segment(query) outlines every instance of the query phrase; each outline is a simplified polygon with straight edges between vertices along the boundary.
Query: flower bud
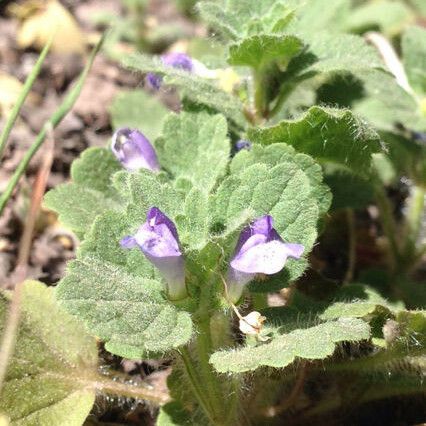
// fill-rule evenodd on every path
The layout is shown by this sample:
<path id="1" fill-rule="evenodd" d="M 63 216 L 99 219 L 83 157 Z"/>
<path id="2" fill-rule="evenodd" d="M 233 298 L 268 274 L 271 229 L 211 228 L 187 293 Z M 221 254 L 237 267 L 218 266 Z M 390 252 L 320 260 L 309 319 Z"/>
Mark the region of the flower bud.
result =
<path id="1" fill-rule="evenodd" d="M 235 251 L 234 255 L 230 263 L 230 268 L 228 274 L 228 296 L 232 302 L 237 302 L 242 294 L 244 286 L 258 274 L 264 274 L 269 275 L 274 274 L 282 270 L 286 263 L 288 257 L 299 259 L 304 251 L 304 246 L 300 244 L 285 243 L 273 227 L 273 218 L 269 215 L 265 215 L 255 220 L 241 232 Z"/>
<path id="2" fill-rule="evenodd" d="M 238 152 L 244 149 L 249 150 L 251 149 L 252 145 L 252 143 L 251 142 L 247 140 L 241 139 L 242 140 L 238 140 L 235 144 L 235 150 Z"/>
<path id="3" fill-rule="evenodd" d="M 179 247 L 179 240 L 176 228 L 173 222 L 160 210 L 156 207 L 151 207 L 147 214 L 147 220 L 138 230 L 135 235 L 125 237 L 119 242 L 123 248 L 129 248 L 139 247 L 149 261 L 155 265 L 163 276 L 167 283 L 169 299 L 176 300 L 186 297 L 184 262 L 183 255 Z"/>
<path id="4" fill-rule="evenodd" d="M 162 55 L 160 59 L 164 66 L 166 66 L 191 72 L 193 71 L 194 64 L 192 59 L 184 53 L 172 52 Z M 146 81 L 148 85 L 157 90 L 161 87 L 162 79 L 163 78 L 159 75 L 151 72 L 146 75 Z"/>
<path id="5" fill-rule="evenodd" d="M 249 314 L 245 316 L 240 318 L 239 323 L 239 328 L 241 332 L 247 335 L 251 335 L 258 336 L 262 330 L 263 324 L 267 317 L 262 316 L 258 311 L 254 311 L 249 313 Z"/>
<path id="6" fill-rule="evenodd" d="M 130 171 L 135 171 L 144 168 L 154 171 L 158 171 L 160 169 L 156 153 L 153 147 L 149 141 L 141 132 L 127 128 L 121 128 L 115 132 L 112 138 L 111 149 L 113 153 L 123 166 Z"/>

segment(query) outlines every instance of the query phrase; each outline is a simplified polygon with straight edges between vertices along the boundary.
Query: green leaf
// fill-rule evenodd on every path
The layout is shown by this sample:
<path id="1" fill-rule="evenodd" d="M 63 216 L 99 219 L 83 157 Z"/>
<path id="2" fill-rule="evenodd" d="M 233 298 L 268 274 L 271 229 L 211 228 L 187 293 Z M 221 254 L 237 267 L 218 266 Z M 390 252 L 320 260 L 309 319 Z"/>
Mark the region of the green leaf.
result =
<path id="1" fill-rule="evenodd" d="M 337 319 L 342 317 L 359 318 L 365 317 L 372 314 L 377 310 L 385 311 L 389 313 L 394 312 L 403 308 L 402 304 L 392 304 L 371 288 L 365 286 L 354 284 L 352 284 L 342 288 L 340 292 L 336 296 L 336 298 L 344 301 L 340 302 L 340 301 L 334 303 L 327 307 L 319 317 L 323 320 L 330 320 Z"/>
<path id="2" fill-rule="evenodd" d="M 292 10 L 286 2 L 274 0 L 265 0 L 261 1 L 253 0 L 223 0 L 214 2 L 210 1 L 199 2 L 197 6 L 201 16 L 215 31 L 219 31 L 224 37 L 233 40 L 245 38 L 248 35 L 253 35 L 261 33 L 270 33 L 281 30 L 289 20 Z"/>
<path id="3" fill-rule="evenodd" d="M 370 335 L 370 326 L 362 320 L 354 318 L 342 318 L 336 321 L 327 322 L 310 328 L 295 330 L 287 334 L 280 334 L 276 331 L 277 335 L 269 341 L 254 347 L 247 346 L 242 348 L 215 352 L 210 358 L 210 362 L 219 373 L 239 373 L 254 370 L 263 366 L 278 368 L 283 368 L 294 362 L 297 358 L 304 359 L 324 359 L 332 355 L 338 343 L 346 341 L 353 342 L 368 339 Z"/>
<path id="4" fill-rule="evenodd" d="M 355 31 L 360 33 L 370 29 L 377 29 L 389 36 L 394 36 L 400 33 L 403 27 L 409 23 L 414 19 L 414 14 L 402 1 L 380 1 L 364 4 L 348 13 L 347 17 L 344 21 L 344 27 L 349 32 Z"/>
<path id="5" fill-rule="evenodd" d="M 114 99 L 110 109 L 112 124 L 115 129 L 125 127 L 134 128 L 140 130 L 149 140 L 154 141 L 161 133 L 164 121 L 169 112 L 167 109 L 157 98 L 150 96 L 142 90 L 121 91 Z"/>
<path id="6" fill-rule="evenodd" d="M 0 411 L 6 414 L 14 425 L 38 425 L 42 426 L 55 425 L 81 426 L 88 415 L 95 401 L 95 388 L 87 385 L 97 370 L 97 346 L 94 338 L 88 335 L 81 324 L 57 306 L 54 299 L 53 290 L 38 282 L 28 281 L 24 284 L 22 304 L 22 314 L 14 353 L 10 361 L 0 399 Z M 7 308 L 7 299 L 2 295 L 0 305 L 1 327 L 3 330 Z"/>
<path id="7" fill-rule="evenodd" d="M 292 22 L 289 30 L 298 33 L 300 32 L 313 34 L 321 32 L 325 30 L 329 32 L 340 32 L 342 29 L 344 20 L 350 12 L 350 8 L 351 4 L 350 0 L 333 0 L 333 2 L 326 0 L 310 0 L 306 2 L 297 2 L 296 14 L 297 18 Z"/>
<path id="8" fill-rule="evenodd" d="M 105 348 L 109 351 L 123 357 L 133 359 L 139 359 L 160 354 L 184 344 L 190 339 L 192 332 L 192 323 L 188 312 L 180 312 L 165 298 L 162 284 L 155 280 L 129 274 L 122 267 L 86 256 L 69 264 L 67 276 L 57 286 L 57 297 L 65 308 L 71 313 L 83 320 L 90 331 L 106 342 Z"/>
<path id="9" fill-rule="evenodd" d="M 294 120 L 285 120 L 275 126 L 267 128 L 258 128 L 249 131 L 249 140 L 266 145 L 280 142 L 292 145 L 296 150 L 310 155 L 320 162 L 334 162 L 345 166 L 359 173 L 366 173 L 370 170 L 372 154 L 382 149 L 379 136 L 375 131 L 362 120 L 355 116 L 348 110 L 342 110 L 313 106 L 303 116 Z"/>
<path id="10" fill-rule="evenodd" d="M 294 162 L 308 177 L 311 188 L 311 196 L 316 199 L 319 209 L 321 215 L 327 212 L 330 206 L 331 200 L 331 194 L 327 186 L 323 184 L 322 167 L 306 154 L 297 153 L 291 145 L 283 144 L 276 144 L 265 147 L 260 145 L 254 145 L 251 150 L 242 150 L 234 158 L 231 164 L 231 173 L 235 174 L 241 172 L 249 166 L 258 163 L 264 164 L 269 167 L 273 167 L 280 163 L 289 162 Z"/>
<path id="11" fill-rule="evenodd" d="M 181 216 L 177 216 L 176 221 L 180 239 L 183 244 L 187 245 L 190 250 L 201 250 L 207 243 L 209 239 L 209 221 L 208 196 L 206 192 L 201 189 L 193 188 L 188 194 L 185 200 L 184 209 L 184 214 Z"/>
<path id="12" fill-rule="evenodd" d="M 165 84 L 170 84 L 182 89 L 182 96 L 197 105 L 204 106 L 213 111 L 221 113 L 236 126 L 242 128 L 246 127 L 246 122 L 242 112 L 243 107 L 239 100 L 234 96 L 222 90 L 216 86 L 214 81 L 202 78 L 179 69 L 164 66 L 158 58 L 154 58 L 144 55 L 133 55 L 127 57 L 124 61 L 124 66 L 144 73 L 153 72 L 159 75 L 166 76 L 164 80 Z"/>
<path id="13" fill-rule="evenodd" d="M 315 56 L 311 59 L 312 64 L 305 69 L 304 72 L 310 72 L 314 71 L 323 73 L 350 72 L 356 75 L 358 72 L 376 68 L 383 69 L 383 63 L 376 51 L 373 47 L 367 44 L 363 38 L 355 35 L 343 34 L 337 35 L 325 32 L 319 32 L 308 35 L 303 33 L 302 40 L 309 45 L 308 53 Z"/>
<path id="14" fill-rule="evenodd" d="M 159 414 L 156 422 L 156 426 L 188 426 L 194 424 L 190 417 L 189 413 L 185 411 L 185 410 L 179 402 L 175 401 L 166 404 L 160 408 Z"/>
<path id="15" fill-rule="evenodd" d="M 426 96 L 426 30 L 423 28 L 414 26 L 407 29 L 404 33 L 402 39 L 402 46 L 403 62 L 410 84 L 415 92 L 422 96 Z"/>
<path id="16" fill-rule="evenodd" d="M 304 46 L 302 42 L 299 38 L 289 35 L 276 36 L 278 35 L 268 35 L 262 34 L 243 39 L 241 42 L 230 46 L 228 62 L 232 65 L 249 66 L 255 69 L 259 69 L 263 67 L 267 67 L 270 63 L 275 62 L 281 67 L 286 67 L 291 58 L 298 54 Z"/>
<path id="17" fill-rule="evenodd" d="M 80 237 L 86 233 L 97 216 L 108 210 L 120 210 L 120 198 L 111 181 L 111 177 L 116 171 L 121 170 L 121 166 L 108 149 L 102 148 L 89 148 L 72 164 L 71 175 L 73 182 L 60 185 L 47 193 L 44 199 L 45 205 L 59 214 L 59 220 L 68 227 Z"/>
<path id="18" fill-rule="evenodd" d="M 366 207 L 371 203 L 374 198 L 374 188 L 371 181 L 357 174 L 352 173 L 345 168 L 334 164 L 326 164 L 324 167 L 324 181 L 330 188 L 332 195 L 333 193 L 331 210 L 336 210 L 346 208 L 361 209 Z"/>
<path id="19" fill-rule="evenodd" d="M 216 184 L 217 180 L 225 174 L 230 152 L 230 142 L 227 136 L 228 130 L 225 118 L 220 115 L 212 116 L 206 113 L 182 113 L 170 115 L 165 122 L 162 137 L 156 140 L 156 146 L 161 166 L 172 174 L 174 179 L 184 179 L 190 182 L 194 186 L 204 189 L 208 194 Z"/>
<path id="20" fill-rule="evenodd" d="M 402 123 L 409 129 L 420 131 L 426 131 L 426 120 L 416 99 L 397 84 L 394 77 L 386 73 L 376 70 L 371 70 L 356 74 L 363 83 L 362 99 L 353 102 L 352 108 L 355 113 L 365 118 L 379 129 L 389 131 L 395 131 L 395 123 Z"/>

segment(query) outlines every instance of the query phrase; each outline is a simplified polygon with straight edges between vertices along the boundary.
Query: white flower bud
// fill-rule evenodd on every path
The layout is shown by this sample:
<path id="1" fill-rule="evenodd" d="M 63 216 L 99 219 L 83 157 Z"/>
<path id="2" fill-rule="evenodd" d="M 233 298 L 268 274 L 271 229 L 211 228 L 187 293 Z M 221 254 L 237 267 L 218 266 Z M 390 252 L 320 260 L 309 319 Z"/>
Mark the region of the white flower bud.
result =
<path id="1" fill-rule="evenodd" d="M 241 317 L 239 323 L 239 327 L 241 332 L 247 335 L 252 335 L 256 336 L 260 333 L 263 326 L 263 322 L 267 319 L 256 311 L 254 311 L 243 317 Z"/>

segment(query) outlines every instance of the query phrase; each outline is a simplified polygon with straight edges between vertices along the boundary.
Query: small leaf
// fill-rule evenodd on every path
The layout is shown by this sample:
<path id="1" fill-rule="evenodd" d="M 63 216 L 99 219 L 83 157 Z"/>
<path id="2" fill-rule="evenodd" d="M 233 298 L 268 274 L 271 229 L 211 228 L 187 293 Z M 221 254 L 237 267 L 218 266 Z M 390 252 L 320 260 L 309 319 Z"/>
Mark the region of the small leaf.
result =
<path id="1" fill-rule="evenodd" d="M 190 182 L 194 186 L 201 188 L 208 193 L 213 189 L 218 179 L 224 176 L 230 153 L 230 144 L 227 134 L 228 130 L 225 118 L 220 115 L 211 115 L 204 113 L 181 113 L 177 115 L 170 115 L 165 122 L 161 138 L 157 139 L 156 145 L 161 165 L 172 174 L 174 179 L 182 178 Z"/>
<path id="2" fill-rule="evenodd" d="M 249 139 L 266 145 L 280 142 L 292 145 L 296 150 L 310 155 L 318 161 L 333 162 L 343 165 L 359 173 L 365 173 L 370 170 L 371 162 L 371 155 L 382 150 L 379 135 L 367 123 L 353 115 L 349 110 L 340 110 L 313 106 L 303 116 L 294 120 L 284 120 L 275 126 L 267 128 L 260 128 L 249 131 Z"/>
<path id="3" fill-rule="evenodd" d="M 353 342 L 368 339 L 370 335 L 370 326 L 362 320 L 354 318 L 342 318 L 336 321 L 327 322 L 307 329 L 298 329 L 286 334 L 279 334 L 266 343 L 253 347 L 246 347 L 216 352 L 211 356 L 210 361 L 218 372 L 225 373 L 239 373 L 247 371 L 251 371 L 263 366 L 283 368 L 291 364 L 298 358 L 311 360 L 318 359 L 325 359 L 333 354 L 336 344 L 345 341 Z"/>
<path id="4" fill-rule="evenodd" d="M 82 325 L 56 305 L 52 289 L 38 282 L 28 281 L 23 288 L 22 315 L 14 354 L 8 368 L 4 387 L 0 397 L 0 410 L 10 418 L 14 425 L 59 425 L 80 426 L 88 415 L 95 400 L 95 388 L 87 385 L 97 370 L 97 346 L 95 340 L 87 334 Z M 4 327 L 5 315 L 7 308 L 6 297 L 1 297 L 0 308 L 2 322 L 0 328 Z"/>
<path id="5" fill-rule="evenodd" d="M 150 141 L 154 141 L 161 133 L 164 121 L 169 112 L 167 109 L 157 98 L 150 96 L 142 90 L 135 90 L 131 91 L 124 91 L 120 93 L 115 97 L 110 109 L 111 113 L 112 124 L 115 130 L 122 127 L 127 127 L 140 130 Z"/>
<path id="6" fill-rule="evenodd" d="M 121 170 L 121 166 L 109 150 L 102 148 L 89 148 L 72 164 L 71 175 L 73 182 L 60 185 L 47 193 L 44 199 L 45 205 L 59 214 L 59 220 L 73 231 L 80 237 L 86 233 L 97 216 L 107 210 L 117 210 L 121 208 L 119 196 L 111 181 L 111 177 L 116 171 Z"/>
<path id="7" fill-rule="evenodd" d="M 301 40 L 295 36 L 287 35 L 278 36 L 261 34 L 253 36 L 245 39 L 238 43 L 230 46 L 229 57 L 228 62 L 232 65 L 243 65 L 252 67 L 256 70 L 267 66 L 272 62 L 278 63 L 280 67 L 286 67 L 291 58 L 301 51 L 303 44 Z"/>

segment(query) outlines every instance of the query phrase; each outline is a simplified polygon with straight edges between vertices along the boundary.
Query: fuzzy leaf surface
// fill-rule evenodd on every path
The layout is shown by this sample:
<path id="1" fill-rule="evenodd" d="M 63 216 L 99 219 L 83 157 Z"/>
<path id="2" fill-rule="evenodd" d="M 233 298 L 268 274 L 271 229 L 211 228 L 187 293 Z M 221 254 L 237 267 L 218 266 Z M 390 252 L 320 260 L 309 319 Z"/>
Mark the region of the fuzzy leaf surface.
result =
<path id="1" fill-rule="evenodd" d="M 284 1 L 266 0 L 260 2 L 256 0 L 221 0 L 219 1 L 202 1 L 197 6 L 203 20 L 209 24 L 214 29 L 227 38 L 233 40 L 242 39 L 248 36 L 263 33 L 272 33 L 282 28 L 290 16 L 292 9 Z"/>
<path id="2" fill-rule="evenodd" d="M 351 111 L 326 108 L 315 106 L 309 109 L 304 115 L 294 120 L 284 120 L 274 127 L 253 129 L 249 133 L 249 138 L 264 145 L 282 142 L 293 146 L 296 150 L 310 155 L 319 162 L 334 162 L 343 165 L 359 173 L 365 173 L 369 171 L 371 164 L 371 155 L 382 150 L 379 135 L 367 123 L 353 115 Z"/>
<path id="3" fill-rule="evenodd" d="M 170 115 L 165 122 L 162 137 L 155 142 L 161 165 L 172 174 L 173 179 L 185 179 L 195 186 L 203 189 L 207 192 L 211 191 L 215 185 L 217 180 L 225 174 L 230 152 L 230 144 L 227 134 L 228 130 L 225 118 L 221 115 L 210 115 L 206 113 L 183 113 Z"/>
<path id="4" fill-rule="evenodd" d="M 331 320 L 344 317 L 361 318 L 374 313 L 378 309 L 379 309 L 389 312 L 394 312 L 402 308 L 402 305 L 391 303 L 382 297 L 382 296 L 372 289 L 366 286 L 352 284 L 346 287 L 343 287 L 337 295 L 337 299 L 344 300 L 346 301 L 337 301 L 326 308 L 319 316 L 322 320 Z"/>
<path id="5" fill-rule="evenodd" d="M 11 420 L 13 425 L 30 426 L 36 425 L 45 426 L 52 425 L 81 426 L 88 415 L 95 400 L 95 389 L 87 386 L 88 381 L 97 373 L 97 346 L 94 338 L 88 335 L 83 326 L 71 316 L 58 307 L 54 299 L 54 291 L 39 282 L 26 281 L 23 291 L 22 315 L 18 333 L 16 346 L 7 371 L 5 382 L 0 398 L 0 411 L 6 414 Z M 8 305 L 5 297 L 1 296 L 0 304 L 1 328 L 3 330 Z"/>
<path id="6" fill-rule="evenodd" d="M 185 343 L 190 339 L 192 332 L 192 324 L 189 314 L 185 312 L 180 312 L 165 298 L 163 286 L 159 281 L 128 274 L 122 267 L 87 256 L 71 263 L 66 276 L 60 283 L 57 289 L 57 297 L 66 310 L 82 319 L 91 332 L 106 342 L 105 347 L 111 352 L 130 359 L 138 359 L 148 356 L 166 352 Z"/>
<path id="7" fill-rule="evenodd" d="M 219 373 L 238 373 L 255 370 L 260 367 L 284 368 L 292 363 L 297 359 L 324 359 L 333 354 L 337 343 L 346 341 L 353 342 L 368 339 L 370 335 L 370 326 L 362 320 L 354 318 L 342 318 L 336 321 L 331 321 L 305 329 L 298 329 L 286 334 L 279 335 L 279 331 L 270 341 L 255 347 L 246 347 L 216 352 L 210 357 L 210 362 Z"/>
<path id="8" fill-rule="evenodd" d="M 298 54 L 303 47 L 302 41 L 297 37 L 289 35 L 269 35 L 264 34 L 260 35 L 255 35 L 245 39 L 238 43 L 230 46 L 229 57 L 228 62 L 232 65 L 249 66 L 258 69 L 268 66 L 270 63 L 275 62 L 282 66 L 286 66 L 292 57 Z"/>
<path id="9" fill-rule="evenodd" d="M 60 185 L 48 192 L 43 200 L 47 207 L 58 213 L 60 221 L 80 237 L 86 233 L 97 216 L 108 210 L 120 210 L 120 198 L 111 181 L 111 176 L 122 168 L 109 150 L 104 148 L 88 148 L 73 164 L 71 170 L 72 182 Z"/>

